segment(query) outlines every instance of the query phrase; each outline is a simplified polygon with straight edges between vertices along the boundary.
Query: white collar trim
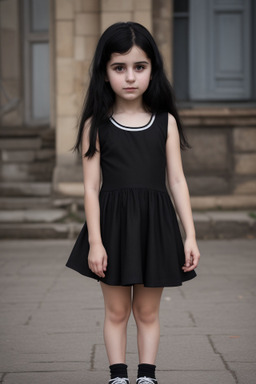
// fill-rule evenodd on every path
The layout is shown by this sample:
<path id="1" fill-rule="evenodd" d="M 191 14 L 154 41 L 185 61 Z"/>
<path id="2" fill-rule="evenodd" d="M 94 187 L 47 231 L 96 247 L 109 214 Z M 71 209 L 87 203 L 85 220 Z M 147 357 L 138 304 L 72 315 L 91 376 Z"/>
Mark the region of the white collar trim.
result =
<path id="1" fill-rule="evenodd" d="M 147 129 L 151 127 L 155 120 L 156 116 L 157 115 L 153 114 L 150 120 L 147 125 L 140 127 L 128 127 L 120 124 L 112 117 L 110 117 L 110 121 L 118 128 L 123 129 L 121 130 L 132 131 L 142 131 Z"/>

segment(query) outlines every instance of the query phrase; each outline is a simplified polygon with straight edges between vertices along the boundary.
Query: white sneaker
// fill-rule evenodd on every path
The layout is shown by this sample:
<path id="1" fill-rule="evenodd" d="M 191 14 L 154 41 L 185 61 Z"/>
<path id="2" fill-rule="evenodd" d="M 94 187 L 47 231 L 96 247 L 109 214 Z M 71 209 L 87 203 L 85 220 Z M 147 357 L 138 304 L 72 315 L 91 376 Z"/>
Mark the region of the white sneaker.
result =
<path id="1" fill-rule="evenodd" d="M 118 378 L 112 379 L 108 382 L 110 383 L 108 384 L 130 384 L 130 382 L 128 378 L 122 378 L 116 377 Z"/>
<path id="2" fill-rule="evenodd" d="M 141 377 L 136 380 L 136 384 L 158 384 L 156 379 L 145 377 Z"/>

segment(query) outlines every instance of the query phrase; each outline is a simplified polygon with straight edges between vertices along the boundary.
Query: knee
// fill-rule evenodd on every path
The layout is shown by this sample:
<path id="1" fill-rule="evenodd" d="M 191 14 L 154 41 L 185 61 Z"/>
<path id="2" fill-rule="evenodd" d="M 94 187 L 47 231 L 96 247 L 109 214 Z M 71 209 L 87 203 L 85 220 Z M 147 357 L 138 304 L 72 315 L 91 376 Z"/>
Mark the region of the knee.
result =
<path id="1" fill-rule="evenodd" d="M 112 305 L 111 307 L 107 308 L 106 309 L 106 319 L 107 319 L 113 323 L 117 324 L 126 323 L 128 320 L 130 315 L 131 309 L 131 308 L 127 306 L 120 306 Z"/>
<path id="2" fill-rule="evenodd" d="M 133 305 L 133 314 L 136 321 L 137 322 L 143 323 L 146 324 L 151 324 L 156 322 L 157 320 L 158 322 L 158 310 L 149 306 L 141 306 Z"/>

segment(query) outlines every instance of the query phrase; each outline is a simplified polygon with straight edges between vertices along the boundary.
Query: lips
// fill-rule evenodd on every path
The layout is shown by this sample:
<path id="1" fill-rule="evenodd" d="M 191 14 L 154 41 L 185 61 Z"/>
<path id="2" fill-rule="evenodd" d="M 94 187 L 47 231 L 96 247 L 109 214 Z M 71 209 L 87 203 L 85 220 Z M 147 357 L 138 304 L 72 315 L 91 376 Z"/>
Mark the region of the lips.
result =
<path id="1" fill-rule="evenodd" d="M 126 87 L 128 88 L 124 88 L 124 90 L 129 91 L 133 91 L 137 89 L 138 88 L 132 87 Z"/>

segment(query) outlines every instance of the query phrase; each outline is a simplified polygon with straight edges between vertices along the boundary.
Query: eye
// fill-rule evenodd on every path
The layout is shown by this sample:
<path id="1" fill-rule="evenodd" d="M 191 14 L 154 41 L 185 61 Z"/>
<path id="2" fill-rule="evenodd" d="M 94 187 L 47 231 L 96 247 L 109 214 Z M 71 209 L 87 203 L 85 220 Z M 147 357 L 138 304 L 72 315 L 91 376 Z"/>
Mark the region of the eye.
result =
<path id="1" fill-rule="evenodd" d="M 124 71 L 124 67 L 120 65 L 119 65 L 115 67 L 114 66 L 114 70 L 117 72 L 123 72 Z"/>
<path id="2" fill-rule="evenodd" d="M 145 68 L 145 66 L 143 65 L 136 65 L 136 71 L 140 72 L 144 70 Z"/>

